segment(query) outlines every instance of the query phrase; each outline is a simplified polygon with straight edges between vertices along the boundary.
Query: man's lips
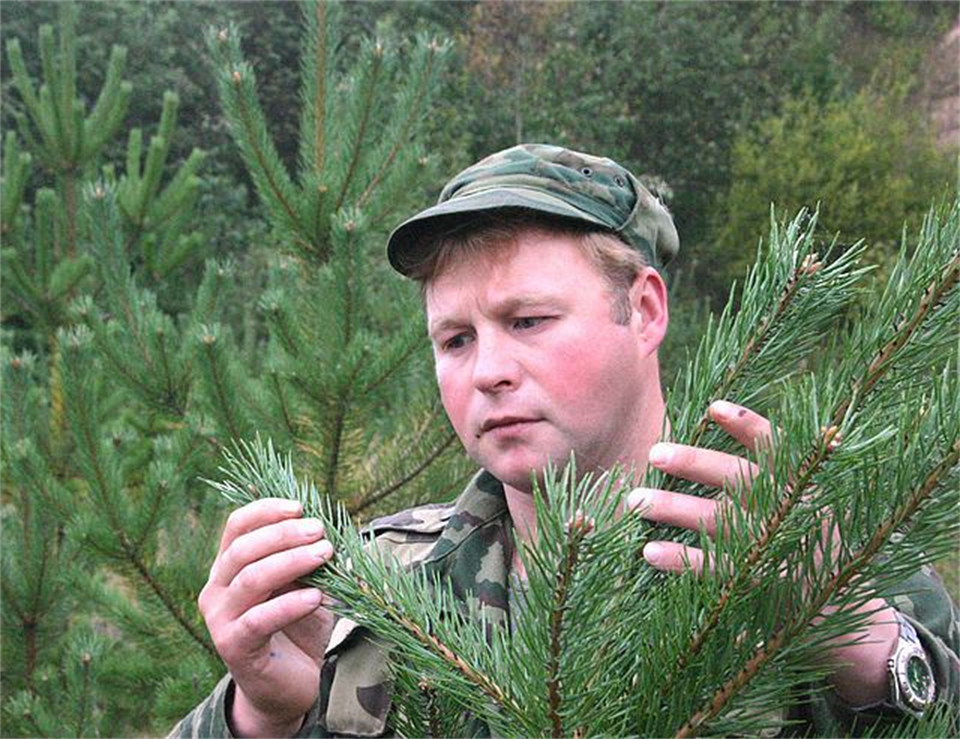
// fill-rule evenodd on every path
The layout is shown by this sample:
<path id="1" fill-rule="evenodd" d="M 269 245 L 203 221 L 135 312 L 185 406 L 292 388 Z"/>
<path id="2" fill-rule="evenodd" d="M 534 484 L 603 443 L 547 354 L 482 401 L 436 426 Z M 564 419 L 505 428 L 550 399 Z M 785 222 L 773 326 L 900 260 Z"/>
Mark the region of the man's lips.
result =
<path id="1" fill-rule="evenodd" d="M 482 423 L 478 436 L 493 430 L 499 428 L 523 424 L 533 423 L 539 420 L 535 418 L 510 416 L 501 417 L 488 419 Z"/>

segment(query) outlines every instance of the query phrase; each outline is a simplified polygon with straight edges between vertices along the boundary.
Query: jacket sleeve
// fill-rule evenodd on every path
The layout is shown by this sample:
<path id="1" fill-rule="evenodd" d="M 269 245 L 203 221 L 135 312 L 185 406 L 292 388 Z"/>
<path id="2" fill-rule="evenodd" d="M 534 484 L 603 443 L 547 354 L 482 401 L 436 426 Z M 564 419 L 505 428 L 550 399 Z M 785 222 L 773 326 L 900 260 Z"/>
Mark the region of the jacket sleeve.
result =
<path id="1" fill-rule="evenodd" d="M 235 735 L 231 731 L 227 721 L 227 716 L 232 705 L 235 685 L 229 673 L 224 676 L 211 693 L 174 727 L 168 735 L 166 739 L 233 739 Z M 324 738 L 329 736 L 319 723 L 319 701 L 317 701 L 308 713 L 300 730 L 295 736 L 299 739 L 316 738 Z"/>

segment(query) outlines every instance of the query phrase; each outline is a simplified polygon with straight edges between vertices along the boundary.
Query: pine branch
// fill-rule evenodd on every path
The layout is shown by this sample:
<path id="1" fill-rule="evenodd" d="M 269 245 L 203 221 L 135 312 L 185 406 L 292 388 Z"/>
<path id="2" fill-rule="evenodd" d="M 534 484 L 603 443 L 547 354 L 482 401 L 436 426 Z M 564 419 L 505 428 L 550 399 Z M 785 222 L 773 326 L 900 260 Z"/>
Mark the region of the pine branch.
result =
<path id="1" fill-rule="evenodd" d="M 326 466 L 326 492 L 333 498 L 337 498 L 338 488 L 338 478 L 340 471 L 340 460 L 346 423 L 353 401 L 351 389 L 360 370 L 361 360 L 355 360 L 345 382 L 340 386 L 341 390 L 334 401 L 334 414 L 329 423 L 329 440 L 327 445 L 325 462 Z"/>
<path id="2" fill-rule="evenodd" d="M 125 347 L 114 346 L 107 335 L 107 327 L 84 308 L 82 306 L 78 311 L 79 316 L 85 325 L 93 330 L 95 343 L 99 352 L 108 360 L 111 368 L 119 377 L 123 378 L 128 387 L 137 392 L 141 398 L 152 398 L 156 393 L 157 389 L 153 381 L 155 377 L 150 370 L 151 366 L 145 359 L 144 362 L 149 371 L 143 375 L 138 374 L 133 366 L 129 363 L 127 355 L 122 353 Z"/>
<path id="3" fill-rule="evenodd" d="M 274 450 L 272 442 L 261 443 L 259 437 L 251 444 L 241 442 L 234 445 L 235 452 L 226 452 L 227 466 L 219 469 L 228 477 L 224 482 L 206 481 L 234 504 L 241 505 L 266 497 L 278 497 L 301 501 L 305 515 L 315 515 L 325 522 L 328 538 L 343 556 L 314 573 L 308 580 L 341 601 L 353 605 L 361 602 L 370 606 L 368 613 L 375 613 L 382 626 L 396 629 L 392 638 L 408 637 L 434 659 L 448 667 L 478 689 L 498 706 L 516 716 L 523 716 L 523 708 L 484 671 L 470 664 L 447 644 L 407 615 L 402 604 L 402 591 L 409 585 L 413 593 L 426 594 L 430 589 L 424 572 L 417 575 L 404 574 L 404 581 L 393 586 L 390 581 L 390 574 L 398 574 L 390 562 L 369 556 L 365 542 L 351 524 L 344 508 L 326 496 L 321 500 L 315 486 L 295 477 L 290 456 L 281 458 Z M 429 601 L 434 605 L 453 602 L 452 592 L 440 591 Z"/>
<path id="4" fill-rule="evenodd" d="M 519 713 L 523 710 L 488 676 L 468 664 L 435 636 L 426 632 L 415 622 L 409 618 L 392 602 L 380 596 L 368 583 L 349 571 L 334 567 L 331 572 L 342 578 L 350 578 L 358 590 L 369 602 L 380 608 L 385 616 L 401 627 L 421 644 L 467 679 L 498 705 L 506 707 L 514 713 Z"/>
<path id="5" fill-rule="evenodd" d="M 145 516 L 145 522 L 141 529 L 139 536 L 135 539 L 132 546 L 134 551 L 138 552 L 142 551 L 146 544 L 148 537 L 155 532 L 154 528 L 159 518 L 159 515 L 163 507 L 163 500 L 169 488 L 168 484 L 162 484 L 158 483 L 159 491 L 151 496 L 149 507 Z"/>
<path id="6" fill-rule="evenodd" d="M 426 66 L 418 87 L 415 92 L 410 111 L 381 166 L 369 183 L 357 201 L 357 207 L 363 208 L 389 170 L 398 154 L 406 144 L 413 125 L 420 115 L 420 107 L 429 93 L 429 82 L 432 75 L 435 58 L 442 49 L 441 45 L 435 41 L 431 41 L 428 50 Z"/>
<path id="7" fill-rule="evenodd" d="M 856 264 L 863 250 L 862 244 L 850 249 L 831 261 L 828 253 L 822 263 L 812 250 L 815 214 L 804 227 L 804 211 L 786 226 L 772 220 L 768 249 L 758 252 L 758 260 L 748 275 L 741 292 L 740 309 L 734 316 L 735 291 L 731 291 L 730 300 L 717 322 L 708 322 L 707 333 L 682 380 L 669 395 L 673 436 L 686 441 L 692 433 L 694 441 L 725 451 L 733 442 L 723 434 L 708 435 L 709 425 L 702 409 L 718 397 L 749 404 L 773 382 L 782 380 L 817 344 L 819 339 L 852 298 L 855 282 L 868 270 Z M 658 487 L 666 484 L 669 490 L 689 488 L 686 492 L 703 495 L 710 492 L 666 475 Z"/>
<path id="8" fill-rule="evenodd" d="M 82 397 L 84 391 L 80 390 L 77 397 L 71 398 L 70 408 L 74 418 L 74 433 L 79 437 L 80 447 L 93 478 L 94 489 L 98 491 L 99 503 L 120 553 L 140 576 L 143 581 L 161 602 L 169 614 L 186 632 L 196 642 L 212 657 L 216 657 L 216 649 L 188 620 L 174 598 L 163 589 L 140 555 L 140 551 L 130 541 L 123 522 L 120 518 L 121 507 L 112 492 L 112 485 L 108 479 L 99 450 L 99 445 L 95 431 L 96 420 L 92 416 L 92 409 L 87 398 Z M 71 377 L 72 388 L 87 381 L 81 373 L 80 364 L 85 364 L 84 359 L 79 356 L 84 337 L 76 332 L 70 335 L 68 347 L 74 353 L 70 367 L 75 376 Z"/>
<path id="9" fill-rule="evenodd" d="M 4 138 L 2 170 L 0 204 L 0 234 L 5 235 L 13 232 L 13 224 L 18 218 L 30 171 L 31 155 L 20 151 L 16 135 L 13 131 L 9 131 Z"/>
<path id="10" fill-rule="evenodd" d="M 40 106 L 35 89 L 23 59 L 20 43 L 17 38 L 13 38 L 6 45 L 7 56 L 13 79 L 13 84 L 22 99 L 28 113 L 35 121 L 40 121 Z M 53 149 L 52 141 L 47 139 L 45 127 L 38 126 L 46 146 L 37 146 L 37 150 Z M 18 128 L 22 131 L 29 131 L 26 118 L 21 116 L 18 120 Z"/>
<path id="11" fill-rule="evenodd" d="M 166 331 L 160 326 L 157 332 L 158 345 L 164 385 L 163 397 L 167 402 L 163 404 L 178 416 L 182 416 L 186 410 L 185 398 L 181 401 L 181 394 L 174 384 L 174 375 L 167 352 Z"/>
<path id="12" fill-rule="evenodd" d="M 66 257 L 72 259 L 76 255 L 78 239 L 76 178 L 72 169 L 65 169 L 62 173 L 61 182 L 64 195 L 66 234 Z"/>
<path id="13" fill-rule="evenodd" d="M 786 485 L 786 492 L 781 501 L 762 527 L 762 534 L 746 554 L 735 578 L 725 584 L 715 605 L 678 659 L 674 669 L 663 684 L 662 695 L 670 691 L 676 678 L 687 666 L 713 632 L 734 595 L 749 582 L 780 527 L 813 484 L 812 480 L 823 467 L 839 442 L 839 430 L 863 405 L 870 394 L 894 364 L 896 357 L 908 344 L 932 310 L 960 280 L 960 255 L 956 255 L 924 292 L 924 296 L 911 319 L 894 328 L 895 334 L 879 350 L 861 377 L 854 382 L 848 394 L 837 406 L 831 416 L 831 424 L 816 442 L 798 467 L 795 482 Z"/>
<path id="14" fill-rule="evenodd" d="M 332 420 L 332 431 L 326 457 L 326 490 L 330 496 L 336 498 L 338 490 L 337 489 L 341 448 L 349 401 L 346 397 L 341 397 L 337 403 Z"/>
<path id="15" fill-rule="evenodd" d="M 173 618 L 176 622 L 210 657 L 217 659 L 218 655 L 215 648 L 208 638 L 191 623 L 175 600 L 161 585 L 139 555 L 128 545 L 125 535 L 122 544 L 129 560 L 142 579 L 163 605 L 165 609 Z"/>
<path id="16" fill-rule="evenodd" d="M 261 300 L 261 305 L 267 316 L 269 326 L 271 330 L 271 338 L 276 337 L 285 352 L 293 359 L 299 358 L 301 349 L 307 342 L 292 322 L 290 313 L 282 292 L 273 289 L 266 292 Z"/>
<path id="17" fill-rule="evenodd" d="M 816 620 L 833 597 L 844 589 L 874 558 L 889 540 L 891 535 L 914 516 L 948 474 L 960 461 L 960 440 L 955 440 L 952 446 L 921 483 L 891 514 L 860 549 L 852 554 L 825 586 L 820 588 L 801 614 L 783 626 L 758 649 L 737 674 L 721 686 L 700 710 L 683 723 L 674 736 L 678 739 L 694 736 L 705 723 L 716 717 L 743 688 L 793 639 Z"/>
<path id="18" fill-rule="evenodd" d="M 107 124 L 108 120 L 115 117 L 118 108 L 125 111 L 132 88 L 130 84 L 123 82 L 121 78 L 126 61 L 127 51 L 125 47 L 116 45 L 111 48 L 111 52 L 107 67 L 106 77 L 92 111 L 85 124 L 85 145 L 83 155 L 84 160 L 90 157 L 114 134 L 114 127 Z"/>
<path id="19" fill-rule="evenodd" d="M 46 733 L 40 725 L 30 709 L 29 705 L 23 707 L 21 714 L 21 717 L 30 728 L 33 734 L 38 737 L 46 736 Z"/>
<path id="20" fill-rule="evenodd" d="M 62 443 L 63 436 L 67 421 L 62 374 L 61 334 L 57 332 L 49 335 L 48 339 L 50 348 L 49 369 L 49 400 L 50 410 L 49 414 L 50 444 L 55 449 L 59 449 Z"/>
<path id="21" fill-rule="evenodd" d="M 210 370 L 210 377 L 216 408 L 221 409 L 221 416 L 232 439 L 238 440 L 244 438 L 244 434 L 240 428 L 239 424 L 232 411 L 233 405 L 233 399 L 221 371 L 221 358 L 216 346 L 218 337 L 212 332 L 208 330 L 203 332 L 200 338 L 200 346 L 207 360 L 205 364 Z"/>
<path id="22" fill-rule="evenodd" d="M 356 249 L 357 222 L 346 214 L 343 223 L 337 218 L 334 227 L 334 237 L 336 249 L 335 270 L 340 273 L 337 280 L 337 295 L 343 300 L 338 312 L 341 319 L 337 324 L 342 327 L 342 345 L 349 345 L 355 335 L 354 322 L 357 299 L 358 278 L 356 272 L 357 248 Z M 359 365 L 355 374 L 359 373 Z"/>
<path id="23" fill-rule="evenodd" d="M 48 574 L 47 561 L 47 547 L 45 543 L 42 550 L 40 572 L 33 575 L 34 582 L 25 581 L 22 585 L 32 590 L 28 595 L 29 602 L 23 602 L 23 588 L 19 583 L 15 585 L 7 567 L 9 552 L 5 557 L 5 576 L 0 581 L 0 591 L 8 615 L 12 612 L 16 619 L 23 639 L 24 659 L 23 671 L 25 684 L 30 691 L 34 690 L 36 673 L 40 647 L 38 637 L 39 626 L 44 616 L 44 610 L 39 602 L 42 594 L 43 586 Z M 22 572 L 29 569 L 29 564 L 26 560 L 33 555 L 24 545 L 24 557 L 19 563 Z"/>
<path id="24" fill-rule="evenodd" d="M 117 212 L 115 190 L 99 183 L 87 189 L 88 213 L 88 228 L 93 238 L 94 253 L 97 258 L 100 276 L 108 295 L 108 304 L 110 309 L 123 315 L 126 332 L 132 338 L 144 364 L 151 374 L 153 365 L 143 333 L 145 316 L 142 305 L 137 305 L 137 290 L 131 275 L 126 251 L 119 241 L 122 230 Z"/>
<path id="25" fill-rule="evenodd" d="M 359 500 L 348 505 L 347 510 L 352 515 L 356 515 L 371 506 L 390 496 L 414 480 L 440 457 L 445 451 L 457 441 L 457 435 L 451 431 L 438 445 L 422 458 L 421 462 L 405 475 L 384 487 L 367 494 Z"/>
<path id="26" fill-rule="evenodd" d="M 560 713 L 562 704 L 561 687 L 561 662 L 563 646 L 562 639 L 564 627 L 564 619 L 574 573 L 578 563 L 580 548 L 584 538 L 593 529 L 593 524 L 578 510 L 574 517 L 567 525 L 565 550 L 565 554 L 561 568 L 557 575 L 550 617 L 550 628 L 549 651 L 547 663 L 548 712 L 554 739 L 560 739 L 564 736 L 563 725 Z"/>
<path id="27" fill-rule="evenodd" d="M 288 405 L 279 376 L 279 372 L 273 371 L 269 373 L 271 385 L 279 402 L 284 424 L 292 437 L 297 437 L 297 431 L 289 412 Z"/>
<path id="28" fill-rule="evenodd" d="M 406 347 L 402 348 L 400 352 L 394 353 L 389 352 L 392 347 L 387 348 L 386 353 L 393 355 L 387 357 L 388 361 L 387 366 L 376 376 L 368 380 L 364 385 L 360 394 L 366 396 L 380 387 L 398 371 L 409 363 L 407 362 L 421 349 L 419 337 L 415 340 L 408 342 Z M 421 333 L 418 326 L 417 334 Z"/>
<path id="29" fill-rule="evenodd" d="M 728 367 L 714 394 L 715 398 L 726 398 L 754 357 L 761 351 L 769 337 L 771 330 L 781 322 L 797 295 L 806 278 L 815 274 L 823 266 L 817 254 L 811 253 L 806 257 L 801 265 L 797 266 L 784 286 L 773 310 L 762 318 L 756 331 L 751 336 L 744 347 L 739 358 Z M 710 416 L 704 412 L 686 443 L 692 446 L 698 446 L 710 424 Z M 678 478 L 670 477 L 663 482 L 662 489 L 672 491 L 678 483 Z"/>
<path id="30" fill-rule="evenodd" d="M 84 653 L 81 658 L 81 686 L 79 700 L 77 701 L 79 710 L 76 719 L 75 735 L 78 737 L 84 736 L 86 726 L 87 714 L 87 703 L 90 698 L 91 688 L 90 669 L 91 657 L 88 653 Z"/>
<path id="31" fill-rule="evenodd" d="M 301 225 L 292 204 L 288 200 L 278 182 L 272 169 L 268 164 L 266 155 L 259 142 L 243 92 L 240 88 L 243 82 L 243 76 L 239 70 L 235 70 L 232 77 L 235 89 L 234 93 L 244 136 L 244 143 L 253 154 L 257 168 L 265 179 L 269 196 L 280 205 L 287 218 L 291 233 L 296 243 L 308 253 L 314 253 L 316 249 L 314 244 L 302 234 Z"/>
<path id="32" fill-rule="evenodd" d="M 364 75 L 361 86 L 365 88 L 363 104 L 361 104 L 359 126 L 354 140 L 349 163 L 342 183 L 340 192 L 334 207 L 335 212 L 340 210 L 347 195 L 354 176 L 356 172 L 361 153 L 364 149 L 366 133 L 373 107 L 378 80 L 383 66 L 384 50 L 382 44 L 378 43 L 374 46 L 372 53 L 372 67 L 369 73 L 369 79 Z"/>
<path id="33" fill-rule="evenodd" d="M 945 298 L 949 291 L 960 283 L 960 252 L 955 252 L 953 258 L 945 265 L 940 274 L 924 291 L 923 298 L 913 316 L 904 324 L 894 327 L 895 334 L 879 351 L 868 367 L 863 377 L 853 389 L 849 400 L 839 406 L 833 416 L 833 424 L 839 426 L 850 411 L 856 409 L 857 405 L 862 404 L 861 397 L 869 394 L 892 366 L 898 354 L 907 344 L 920 328 L 923 321 Z"/>
<path id="34" fill-rule="evenodd" d="M 757 566 L 773 541 L 776 534 L 792 509 L 802 500 L 803 493 L 810 485 L 811 478 L 820 468 L 835 447 L 831 446 L 837 432 L 834 427 L 830 432 L 819 440 L 814 450 L 801 467 L 798 484 L 788 485 L 780 503 L 762 528 L 762 534 L 747 552 L 733 580 L 725 582 L 715 604 L 701 626 L 691 638 L 687 647 L 678 657 L 674 667 L 661 688 L 661 695 L 668 695 L 678 677 L 700 651 L 719 623 L 722 615 L 734 598 L 751 579 Z"/>

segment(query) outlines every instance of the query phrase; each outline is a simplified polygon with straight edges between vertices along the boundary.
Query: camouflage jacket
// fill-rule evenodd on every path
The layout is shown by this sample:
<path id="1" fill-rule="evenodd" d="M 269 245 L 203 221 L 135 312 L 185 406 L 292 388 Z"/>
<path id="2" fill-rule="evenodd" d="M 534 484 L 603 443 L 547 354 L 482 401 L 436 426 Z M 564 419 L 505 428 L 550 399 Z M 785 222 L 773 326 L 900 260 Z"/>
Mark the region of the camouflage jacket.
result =
<path id="1" fill-rule="evenodd" d="M 487 472 L 480 472 L 454 503 L 422 506 L 373 521 L 368 528 L 376 545 L 403 563 L 431 567 L 449 580 L 458 596 L 472 601 L 491 623 L 503 623 L 509 618 L 508 587 L 513 551 L 512 529 L 501 484 Z M 349 619 L 341 619 L 336 626 L 325 654 L 318 699 L 296 737 L 379 736 L 389 733 L 390 690 L 385 649 Z M 924 567 L 903 588 L 912 595 L 895 597 L 893 603 L 914 625 L 932 661 L 940 696 L 956 704 L 960 698 L 960 615 L 945 592 L 936 573 Z M 874 721 L 872 715 L 853 712 L 827 691 L 819 691 L 781 717 L 798 721 L 789 733 L 824 736 L 856 734 L 858 721 Z M 211 694 L 174 728 L 169 737 L 232 737 L 225 719 L 233 696 L 233 684 L 227 674 Z"/>

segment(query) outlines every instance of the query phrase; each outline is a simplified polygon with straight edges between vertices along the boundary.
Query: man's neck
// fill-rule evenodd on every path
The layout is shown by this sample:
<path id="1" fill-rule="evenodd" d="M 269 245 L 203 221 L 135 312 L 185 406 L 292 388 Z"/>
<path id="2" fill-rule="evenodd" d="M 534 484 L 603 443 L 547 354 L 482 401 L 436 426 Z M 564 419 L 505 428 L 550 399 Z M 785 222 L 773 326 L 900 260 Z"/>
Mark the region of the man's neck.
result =
<path id="1" fill-rule="evenodd" d="M 509 485 L 504 485 L 505 498 L 508 510 L 513 527 L 516 545 L 514 549 L 512 565 L 513 571 L 522 579 L 526 579 L 525 569 L 520 554 L 522 547 L 527 544 L 535 542 L 537 535 L 537 525 L 536 512 L 533 494 L 521 491 Z"/>

